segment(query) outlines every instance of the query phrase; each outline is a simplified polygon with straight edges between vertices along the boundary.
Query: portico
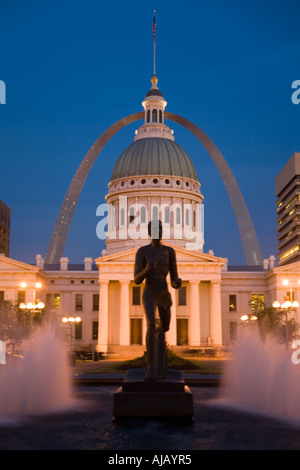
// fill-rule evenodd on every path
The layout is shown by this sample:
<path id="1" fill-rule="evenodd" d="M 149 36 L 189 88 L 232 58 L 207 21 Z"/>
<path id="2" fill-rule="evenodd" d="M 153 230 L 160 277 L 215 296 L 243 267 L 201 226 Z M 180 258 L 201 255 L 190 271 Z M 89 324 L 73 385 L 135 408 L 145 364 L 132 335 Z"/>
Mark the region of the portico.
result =
<path id="1" fill-rule="evenodd" d="M 184 248 L 168 244 L 175 249 L 179 275 L 182 280 L 182 288 L 177 292 L 169 285 L 169 290 L 172 296 L 171 319 L 170 328 L 167 334 L 167 341 L 170 346 L 185 345 L 192 347 L 208 345 L 221 346 L 222 342 L 221 293 L 221 270 L 227 260 L 209 254 L 188 250 Z M 117 347 L 120 348 L 135 344 L 138 338 L 139 344 L 145 345 L 146 322 L 142 302 L 142 287 L 136 286 L 133 280 L 133 274 L 136 248 L 100 257 L 95 260 L 99 271 L 99 295 L 100 299 L 99 318 L 99 329 L 97 350 L 105 354 Z"/>

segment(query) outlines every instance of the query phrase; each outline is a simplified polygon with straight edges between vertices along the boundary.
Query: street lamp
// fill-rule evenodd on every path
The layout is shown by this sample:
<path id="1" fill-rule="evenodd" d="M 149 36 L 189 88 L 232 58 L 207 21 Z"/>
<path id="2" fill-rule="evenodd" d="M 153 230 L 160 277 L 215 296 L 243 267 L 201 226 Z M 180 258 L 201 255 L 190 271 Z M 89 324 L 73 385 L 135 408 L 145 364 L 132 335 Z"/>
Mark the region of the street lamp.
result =
<path id="1" fill-rule="evenodd" d="M 40 289 L 43 285 L 39 282 L 36 282 L 35 285 L 33 295 L 33 300 L 32 302 L 24 303 L 20 303 L 19 308 L 22 310 L 28 310 L 36 312 L 44 309 L 45 308 L 45 304 L 41 301 L 38 299 L 36 299 L 36 289 Z M 25 282 L 21 282 L 20 286 L 21 288 L 26 289 L 27 287 L 27 283 Z"/>
<path id="2" fill-rule="evenodd" d="M 294 292 L 291 286 L 290 285 L 289 292 L 289 299 L 287 298 L 284 299 L 286 300 L 290 300 L 292 302 L 294 299 Z M 282 282 L 283 286 L 289 286 L 290 284 L 289 280 L 288 279 L 284 279 Z M 298 287 L 300 284 L 300 280 L 298 280 Z"/>
<path id="3" fill-rule="evenodd" d="M 241 320 L 244 322 L 249 321 L 247 320 L 253 321 L 257 320 L 257 316 L 253 314 L 246 314 L 241 316 Z"/>
<path id="4" fill-rule="evenodd" d="M 285 302 L 281 303 L 277 300 L 274 301 L 272 305 L 274 309 L 281 309 L 285 311 L 286 317 L 286 348 L 288 348 L 289 338 L 288 326 L 288 322 L 289 314 L 296 311 L 296 310 L 299 306 L 299 302 L 294 300 L 294 291 L 290 283 L 289 279 L 283 279 L 282 281 L 282 285 L 286 287 L 290 286 L 289 287 L 289 290 L 288 295 L 284 297 L 284 301 Z M 300 285 L 300 280 L 298 280 L 297 284 Z"/>
<path id="5" fill-rule="evenodd" d="M 281 303 L 277 300 L 275 300 L 272 304 L 273 308 L 277 309 L 281 309 L 285 311 L 286 321 L 286 350 L 288 350 L 289 342 L 289 336 L 288 321 L 289 315 L 291 312 L 295 312 L 296 308 L 300 307 L 298 301 L 293 301 L 287 300 L 282 303 Z"/>

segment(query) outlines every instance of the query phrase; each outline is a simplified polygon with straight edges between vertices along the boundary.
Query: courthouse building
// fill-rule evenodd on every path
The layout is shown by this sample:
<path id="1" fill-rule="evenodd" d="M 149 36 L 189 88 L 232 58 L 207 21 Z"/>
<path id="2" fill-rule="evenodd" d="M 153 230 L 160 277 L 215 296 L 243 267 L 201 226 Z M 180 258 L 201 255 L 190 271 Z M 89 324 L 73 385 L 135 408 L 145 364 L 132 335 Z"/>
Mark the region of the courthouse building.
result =
<path id="1" fill-rule="evenodd" d="M 175 140 L 174 132 L 165 124 L 164 113 L 167 102 L 157 85 L 157 76 L 152 76 L 152 85 L 143 102 L 145 117 L 143 125 L 136 131 L 133 142 L 124 150 L 116 161 L 108 186 L 107 202 L 108 206 L 108 230 L 105 250 L 101 253 L 96 253 L 94 258 L 85 258 L 82 264 L 74 265 L 65 257 L 56 265 L 46 265 L 41 255 L 37 255 L 35 266 L 0 255 L 0 298 L 25 303 L 40 299 L 55 316 L 58 325 L 62 325 L 62 317 L 80 317 L 81 321 L 74 326 L 74 339 L 73 345 L 76 350 L 96 350 L 106 354 L 126 354 L 130 351 L 138 353 L 145 348 L 146 322 L 142 304 L 142 286 L 134 284 L 134 263 L 137 247 L 150 242 L 147 238 L 147 225 L 149 220 L 160 219 L 163 224 L 165 243 L 173 247 L 176 252 L 179 276 L 182 280 L 182 287 L 176 291 L 169 285 L 172 299 L 170 331 L 166 334 L 169 346 L 182 346 L 192 348 L 229 346 L 238 337 L 242 322 L 241 316 L 252 312 L 252 305 L 257 301 L 262 301 L 270 307 L 275 299 L 282 302 L 292 291 L 294 299 L 300 301 L 300 296 L 297 290 L 300 273 L 300 261 L 277 266 L 274 255 L 264 260 L 261 266 L 230 266 L 230 260 L 215 256 L 211 250 L 206 254 L 203 233 L 203 221 L 201 183 L 191 159 Z"/>

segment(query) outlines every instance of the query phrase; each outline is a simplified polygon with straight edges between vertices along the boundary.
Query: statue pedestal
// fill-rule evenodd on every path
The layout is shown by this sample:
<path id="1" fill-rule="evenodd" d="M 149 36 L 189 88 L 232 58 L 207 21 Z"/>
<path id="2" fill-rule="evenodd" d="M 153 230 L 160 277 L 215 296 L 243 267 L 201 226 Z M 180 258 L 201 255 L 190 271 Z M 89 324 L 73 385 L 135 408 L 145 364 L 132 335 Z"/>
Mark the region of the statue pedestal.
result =
<path id="1" fill-rule="evenodd" d="M 124 382 L 114 395 L 114 404 L 113 415 L 115 419 L 126 417 L 172 417 L 193 418 L 194 414 L 193 403 L 193 397 L 189 387 L 185 385 L 182 371 L 172 370 L 168 370 L 168 377 L 164 379 L 149 382 L 144 380 L 144 369 L 130 369 Z"/>

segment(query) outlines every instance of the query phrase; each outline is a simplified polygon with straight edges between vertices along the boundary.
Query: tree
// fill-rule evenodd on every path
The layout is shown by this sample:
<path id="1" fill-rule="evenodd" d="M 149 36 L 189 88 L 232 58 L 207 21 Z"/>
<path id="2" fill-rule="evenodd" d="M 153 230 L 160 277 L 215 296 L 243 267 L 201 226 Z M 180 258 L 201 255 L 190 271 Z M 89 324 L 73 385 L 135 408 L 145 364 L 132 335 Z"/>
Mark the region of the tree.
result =
<path id="1" fill-rule="evenodd" d="M 263 342 L 265 341 L 267 336 L 271 334 L 281 343 L 287 342 L 296 335 L 295 333 L 298 326 L 295 322 L 294 318 L 289 318 L 286 309 L 276 309 L 272 307 L 266 307 L 264 301 L 258 298 L 254 298 L 250 302 L 252 313 L 249 318 L 254 317 L 257 319 L 257 325 L 258 331 Z"/>
<path id="2" fill-rule="evenodd" d="M 18 306 L 10 301 L 2 301 L 0 304 L 0 339 L 4 341 L 7 347 L 12 346 L 13 353 L 14 353 L 16 345 L 25 341 L 29 336 L 36 325 L 41 323 L 43 315 L 41 311 L 35 312 L 28 310 L 22 310 L 18 308 Z"/>

